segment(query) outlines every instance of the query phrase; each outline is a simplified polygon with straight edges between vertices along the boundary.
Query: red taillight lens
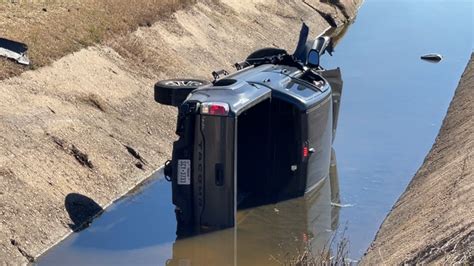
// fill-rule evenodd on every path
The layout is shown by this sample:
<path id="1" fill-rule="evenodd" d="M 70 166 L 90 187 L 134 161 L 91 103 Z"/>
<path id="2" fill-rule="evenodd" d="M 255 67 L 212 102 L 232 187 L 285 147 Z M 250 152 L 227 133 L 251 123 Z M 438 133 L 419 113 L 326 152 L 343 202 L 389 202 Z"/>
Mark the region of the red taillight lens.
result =
<path id="1" fill-rule="evenodd" d="M 201 114 L 213 115 L 220 116 L 227 116 L 229 112 L 229 105 L 226 103 L 222 103 L 210 102 L 208 103 L 202 103 L 201 106 Z"/>
<path id="2" fill-rule="evenodd" d="M 308 157 L 309 153 L 309 150 L 307 146 L 304 146 L 303 149 L 303 156 L 304 158 Z"/>
<path id="3" fill-rule="evenodd" d="M 227 114 L 227 110 L 222 106 L 217 105 L 213 105 L 211 106 L 210 107 L 209 114 L 216 115 L 225 115 Z"/>

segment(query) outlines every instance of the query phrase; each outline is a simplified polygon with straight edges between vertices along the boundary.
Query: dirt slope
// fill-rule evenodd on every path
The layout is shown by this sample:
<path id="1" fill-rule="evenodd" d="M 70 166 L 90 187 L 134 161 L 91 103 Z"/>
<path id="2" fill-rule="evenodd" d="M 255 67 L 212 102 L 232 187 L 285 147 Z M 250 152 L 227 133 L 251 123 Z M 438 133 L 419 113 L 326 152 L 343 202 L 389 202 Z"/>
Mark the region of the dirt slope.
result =
<path id="1" fill-rule="evenodd" d="M 339 6 L 332 6 L 316 1 L 307 1 L 311 6 L 298 0 L 228 0 L 214 1 L 210 0 L 200 2 L 148 27 L 143 27 L 132 33 L 66 56 L 48 66 L 0 82 L 0 263 L 24 263 L 33 259 L 65 236 L 78 226 L 66 211 L 65 202 L 67 194 L 76 193 L 89 197 L 101 206 L 107 205 L 155 171 L 171 155 L 171 143 L 174 138 L 175 110 L 153 102 L 152 85 L 157 79 L 182 76 L 209 77 L 212 70 L 223 68 L 230 69 L 232 63 L 242 60 L 252 51 L 263 46 L 276 46 L 293 50 L 299 30 L 301 18 L 305 18 L 315 35 L 328 27 L 328 18 L 324 19 L 320 14 L 329 14 L 338 24 L 347 19 L 344 14 L 353 15 L 359 2 L 350 0 L 338 1 Z"/>
<path id="2" fill-rule="evenodd" d="M 164 16 L 168 16 L 172 12 L 196 2 L 196 0 L 135 0 L 131 6 L 129 0 L 92 0 L 70 1 L 41 1 L 7 0 L 0 3 L 0 38 L 7 38 L 27 44 L 29 49 L 27 54 L 31 61 L 31 66 L 19 66 L 11 60 L 0 60 L 0 79 L 14 76 L 27 70 L 44 66 L 68 54 L 102 41 L 109 39 L 118 34 L 124 34 L 141 26 L 150 25 Z"/>
<path id="3" fill-rule="evenodd" d="M 434 145 L 425 159 L 423 164 L 382 225 L 374 241 L 363 259 L 362 264 L 378 265 L 382 263 L 387 265 L 400 264 L 420 264 L 431 263 L 449 265 L 456 263 L 474 264 L 474 160 L 473 155 L 474 141 L 474 55 L 472 53 L 470 61 L 462 77 Z"/>

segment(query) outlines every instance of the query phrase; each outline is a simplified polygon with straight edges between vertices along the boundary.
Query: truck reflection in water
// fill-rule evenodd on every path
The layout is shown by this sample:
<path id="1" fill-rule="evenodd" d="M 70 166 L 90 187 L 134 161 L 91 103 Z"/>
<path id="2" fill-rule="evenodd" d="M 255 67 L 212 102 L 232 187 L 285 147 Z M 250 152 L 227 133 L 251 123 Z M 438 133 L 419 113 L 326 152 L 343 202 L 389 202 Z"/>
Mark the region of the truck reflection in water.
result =
<path id="1" fill-rule="evenodd" d="M 187 238 L 178 238 L 173 245 L 173 257 L 167 261 L 167 265 L 264 265 L 287 264 L 294 259 L 308 248 L 315 257 L 319 256 L 328 247 L 331 238 L 338 227 L 339 207 L 332 207 L 331 202 L 340 204 L 338 179 L 335 155 L 332 151 L 330 171 L 330 177 L 325 179 L 313 190 L 309 192 L 303 197 L 280 202 L 275 204 L 260 206 L 255 208 L 238 211 L 236 218 L 237 227 Z"/>
<path id="2" fill-rule="evenodd" d="M 329 179 L 325 178 L 316 188 L 302 197 L 238 211 L 236 227 L 188 238 L 176 237 L 175 230 L 177 225 L 173 212 L 173 206 L 169 201 L 171 194 L 169 185 L 162 179 L 151 181 L 149 185 L 145 185 L 140 193 L 123 199 L 105 210 L 103 214 L 89 227 L 80 232 L 72 235 L 39 258 L 37 265 L 64 265 L 72 262 L 76 265 L 147 265 L 151 264 L 160 265 L 235 265 L 274 265 L 292 259 L 309 247 L 315 256 L 326 248 L 332 235 L 338 226 L 339 208 L 331 206 L 331 202 L 339 203 L 339 188 L 335 157 L 333 152 Z"/>

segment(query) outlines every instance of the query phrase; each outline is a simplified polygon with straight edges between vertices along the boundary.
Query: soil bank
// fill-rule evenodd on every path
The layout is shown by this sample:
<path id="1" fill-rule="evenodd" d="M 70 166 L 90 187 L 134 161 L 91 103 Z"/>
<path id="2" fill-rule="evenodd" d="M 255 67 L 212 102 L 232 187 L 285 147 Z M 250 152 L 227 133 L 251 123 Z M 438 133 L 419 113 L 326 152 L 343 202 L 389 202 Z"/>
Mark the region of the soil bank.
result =
<path id="1" fill-rule="evenodd" d="M 308 23 L 314 36 L 335 22 L 339 24 L 355 15 L 360 0 L 339 0 L 333 6 L 322 1 L 226 0 L 199 2 L 125 36 L 121 36 L 66 56 L 48 66 L 7 79 L 0 82 L 0 263 L 20 264 L 29 262 L 63 238 L 96 213 L 97 207 L 105 207 L 151 174 L 170 157 L 177 111 L 172 108 L 158 105 L 153 100 L 153 84 L 159 79 L 187 76 L 209 78 L 211 71 L 223 68 L 230 69 L 232 64 L 242 60 L 255 49 L 272 46 L 293 50 L 297 40 L 302 18 Z M 73 214 L 71 208 L 85 211 Z"/>
<path id="2" fill-rule="evenodd" d="M 405 191 L 394 206 L 379 230 L 374 241 L 362 261 L 363 265 L 423 264 L 428 263 L 451 265 L 457 263 L 474 264 L 474 161 L 473 157 L 474 139 L 474 54 L 471 54 L 470 60 L 460 81 L 457 89 L 434 145 L 418 171 Z"/>

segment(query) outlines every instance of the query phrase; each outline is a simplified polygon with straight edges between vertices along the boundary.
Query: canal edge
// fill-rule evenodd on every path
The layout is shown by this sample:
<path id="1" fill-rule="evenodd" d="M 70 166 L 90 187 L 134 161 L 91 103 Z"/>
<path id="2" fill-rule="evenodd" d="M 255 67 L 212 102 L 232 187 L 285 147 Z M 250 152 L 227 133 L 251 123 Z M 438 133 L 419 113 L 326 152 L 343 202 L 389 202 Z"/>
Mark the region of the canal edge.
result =
<path id="1" fill-rule="evenodd" d="M 405 190 L 395 203 L 379 228 L 375 237 L 361 261 L 361 265 L 388 264 L 423 264 L 428 263 L 443 264 L 466 263 L 474 259 L 474 254 L 470 243 L 474 238 L 474 220 L 468 216 L 474 212 L 474 207 L 462 202 L 474 202 L 473 185 L 468 183 L 469 176 L 472 180 L 473 162 L 472 156 L 473 146 L 473 135 L 474 99 L 474 52 L 472 52 L 457 86 L 437 136 L 428 154 Z M 453 209 L 465 214 L 462 218 L 453 214 Z"/>

